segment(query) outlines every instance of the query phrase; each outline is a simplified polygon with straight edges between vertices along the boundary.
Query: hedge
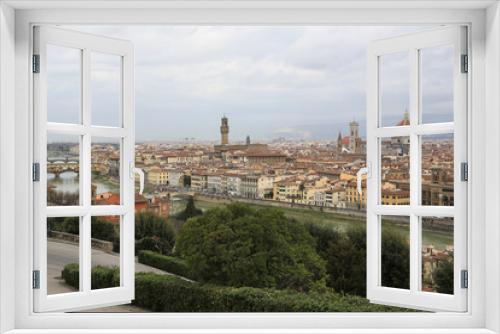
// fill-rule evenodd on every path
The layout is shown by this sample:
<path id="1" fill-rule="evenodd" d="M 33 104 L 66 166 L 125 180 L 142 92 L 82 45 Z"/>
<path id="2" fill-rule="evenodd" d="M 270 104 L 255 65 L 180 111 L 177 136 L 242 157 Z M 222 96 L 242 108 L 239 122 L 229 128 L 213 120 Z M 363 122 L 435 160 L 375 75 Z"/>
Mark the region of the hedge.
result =
<path id="1" fill-rule="evenodd" d="M 120 286 L 120 277 L 119 275 L 120 271 L 118 267 L 112 267 L 96 266 L 92 268 L 91 277 L 91 289 L 100 289 L 105 288 L 116 287 Z M 79 290 L 79 265 L 75 263 L 71 263 L 73 264 L 66 265 L 63 270 L 61 276 L 65 281 L 69 285 Z"/>
<path id="2" fill-rule="evenodd" d="M 77 289 L 79 289 L 79 265 L 75 263 L 70 264 L 66 265 L 62 271 L 61 276 L 65 281 L 67 284 Z"/>
<path id="3" fill-rule="evenodd" d="M 138 257 L 139 263 L 145 264 L 170 273 L 192 279 L 195 279 L 188 266 L 184 260 L 178 257 L 167 256 L 157 253 L 150 251 L 140 251 Z"/>
<path id="4" fill-rule="evenodd" d="M 372 304 L 367 299 L 355 296 L 342 295 L 331 291 L 304 293 L 288 290 L 264 289 L 243 287 L 237 288 L 208 285 L 188 281 L 174 276 L 149 273 L 136 273 L 135 280 L 135 299 L 133 303 L 138 306 L 156 312 L 402 312 L 410 310 L 398 308 Z M 71 264 L 66 266 L 63 272 L 67 283 L 74 284 L 74 277 L 78 277 L 78 265 Z M 117 268 L 106 268 L 102 267 L 98 269 L 114 273 Z"/>

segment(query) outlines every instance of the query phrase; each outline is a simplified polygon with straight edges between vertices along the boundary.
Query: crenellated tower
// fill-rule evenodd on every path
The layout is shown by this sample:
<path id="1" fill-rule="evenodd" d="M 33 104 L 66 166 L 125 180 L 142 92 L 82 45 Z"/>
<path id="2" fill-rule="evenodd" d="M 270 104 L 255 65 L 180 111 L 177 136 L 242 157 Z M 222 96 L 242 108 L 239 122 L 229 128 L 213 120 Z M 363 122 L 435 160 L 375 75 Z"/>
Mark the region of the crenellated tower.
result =
<path id="1" fill-rule="evenodd" d="M 221 145 L 226 145 L 229 143 L 228 138 L 229 131 L 228 120 L 226 116 L 223 116 L 221 120 L 220 133 L 221 131 Z"/>

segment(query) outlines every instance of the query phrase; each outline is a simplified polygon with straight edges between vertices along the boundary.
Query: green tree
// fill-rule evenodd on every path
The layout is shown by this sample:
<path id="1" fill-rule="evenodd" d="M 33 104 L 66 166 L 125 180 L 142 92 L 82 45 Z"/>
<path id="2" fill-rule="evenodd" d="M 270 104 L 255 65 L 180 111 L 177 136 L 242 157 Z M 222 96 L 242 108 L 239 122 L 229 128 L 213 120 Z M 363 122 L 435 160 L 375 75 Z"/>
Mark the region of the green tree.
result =
<path id="1" fill-rule="evenodd" d="M 309 231 L 316 240 L 317 252 L 326 262 L 326 270 L 327 274 L 326 285 L 338 292 L 366 297 L 366 228 L 362 226 L 353 226 L 342 232 L 330 227 L 313 224 L 307 224 Z M 384 285 L 395 287 L 403 287 L 409 285 L 409 250 L 407 241 L 399 234 L 391 231 L 383 233 L 383 265 Z"/>
<path id="2" fill-rule="evenodd" d="M 340 236 L 337 241 L 330 244 L 326 253 L 328 278 L 327 279 L 327 285 L 339 292 L 363 296 L 366 296 L 366 233 L 364 228 L 356 227 L 352 227 Z"/>
<path id="3" fill-rule="evenodd" d="M 189 219 L 179 232 L 176 250 L 187 262 L 194 274 L 200 281 L 233 286 L 240 286 L 290 288 L 301 291 L 324 286 L 325 263 L 316 253 L 314 240 L 304 225 L 286 218 L 281 210 L 273 208 L 253 209 L 247 205 L 235 203 L 222 208 L 211 209 L 201 216 Z"/>
<path id="4" fill-rule="evenodd" d="M 175 232 L 173 227 L 168 222 L 166 218 L 161 217 L 150 211 L 142 211 L 144 212 L 137 213 L 135 219 L 135 227 L 136 251 L 145 250 L 151 250 L 166 255 L 171 255 L 175 244 Z"/>
<path id="5" fill-rule="evenodd" d="M 62 224 L 63 224 L 63 231 L 68 233 L 75 234 L 79 234 L 79 218 L 77 217 L 65 217 Z"/>
<path id="6" fill-rule="evenodd" d="M 47 219 L 47 227 L 48 231 L 55 231 L 64 232 L 77 235 L 79 234 L 79 217 L 51 217 Z"/>
<path id="7" fill-rule="evenodd" d="M 454 281 L 453 277 L 454 273 L 453 254 L 451 254 L 450 260 L 445 260 L 439 263 L 438 267 L 434 271 L 433 276 L 436 286 L 436 291 L 440 293 L 453 294 L 454 290 Z"/>
<path id="8" fill-rule="evenodd" d="M 409 279 L 410 263 L 409 246 L 407 238 L 399 232 L 392 229 L 391 227 L 385 226 L 382 231 L 381 258 L 381 270 L 382 286 L 405 289 L 409 289 Z"/>
<path id="9" fill-rule="evenodd" d="M 190 196 L 186 205 L 186 208 L 176 216 L 178 219 L 186 221 L 190 218 L 201 215 L 203 213 L 201 209 L 196 208 L 193 196 Z"/>
<path id="10" fill-rule="evenodd" d="M 116 224 L 97 218 L 99 217 L 91 217 L 91 237 L 96 239 L 108 241 L 115 241 L 115 239 L 119 238 L 119 231 L 114 227 L 120 224 Z"/>

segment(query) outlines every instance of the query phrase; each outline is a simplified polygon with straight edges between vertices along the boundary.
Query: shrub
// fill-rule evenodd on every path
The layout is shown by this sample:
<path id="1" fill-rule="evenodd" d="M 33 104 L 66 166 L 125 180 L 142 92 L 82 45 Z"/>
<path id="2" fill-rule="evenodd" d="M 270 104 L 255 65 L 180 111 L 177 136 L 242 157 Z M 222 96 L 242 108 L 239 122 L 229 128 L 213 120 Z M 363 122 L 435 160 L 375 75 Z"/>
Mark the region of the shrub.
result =
<path id="1" fill-rule="evenodd" d="M 96 266 L 92 268 L 91 277 L 91 289 L 100 289 L 105 288 L 116 287 L 120 286 L 120 271 L 118 267 L 110 267 Z"/>
<path id="2" fill-rule="evenodd" d="M 350 296 L 344 296 L 331 291 L 303 293 L 290 290 L 282 290 L 245 287 L 236 288 L 207 285 L 186 281 L 176 277 L 147 273 L 137 273 L 136 278 L 136 290 L 134 304 L 158 312 L 368 312 L 401 311 L 400 309 L 371 304 L 365 298 Z"/>
<path id="3" fill-rule="evenodd" d="M 114 242 L 119 239 L 118 232 L 116 229 L 117 224 L 95 217 L 92 217 L 91 224 L 91 234 L 92 238 L 101 240 Z M 72 234 L 79 235 L 79 217 L 57 217 L 55 218 L 48 218 L 48 230 L 63 232 Z"/>
<path id="4" fill-rule="evenodd" d="M 135 297 L 134 304 L 155 312 L 401 312 L 410 310 L 393 307 L 371 304 L 367 299 L 355 296 L 346 296 L 330 291 L 303 293 L 291 290 L 264 289 L 245 287 L 238 288 L 207 285 L 194 282 L 190 282 L 174 276 L 149 273 L 136 273 L 135 284 Z M 66 277 L 78 277 L 78 266 L 72 263 L 64 268 L 71 275 Z M 98 270 L 108 271 L 112 273 L 117 269 L 102 267 Z"/>
<path id="5" fill-rule="evenodd" d="M 119 225 L 108 221 L 100 219 L 96 217 L 92 217 L 91 222 L 91 237 L 96 239 L 114 242 L 115 239 L 119 239 L 119 235 L 114 227 Z"/>
<path id="6" fill-rule="evenodd" d="M 114 267 L 96 266 L 92 268 L 91 277 L 91 289 L 98 289 L 114 287 L 120 286 L 119 267 Z M 76 289 L 79 289 L 79 264 L 73 263 L 65 266 L 61 274 L 66 283 Z"/>
<path id="7" fill-rule="evenodd" d="M 138 257 L 139 263 L 145 264 L 165 271 L 174 274 L 188 278 L 194 278 L 189 268 L 184 260 L 180 258 L 176 257 L 162 255 L 151 251 L 140 251 Z"/>
<path id="8" fill-rule="evenodd" d="M 324 286 L 325 264 L 315 251 L 315 241 L 302 223 L 286 218 L 281 210 L 273 208 L 253 209 L 247 205 L 237 203 L 221 208 L 210 209 L 201 216 L 189 219 L 180 230 L 176 247 L 178 254 L 185 259 L 197 280 L 210 283 L 234 286 L 271 287 L 282 289 L 289 288 L 301 291 Z"/>
<path id="9" fill-rule="evenodd" d="M 167 255 L 172 254 L 172 251 L 175 244 L 175 231 L 165 218 L 161 217 L 150 211 L 145 211 L 136 214 L 135 223 L 136 252 L 143 249 L 148 250 L 152 250 Z"/>
<path id="10" fill-rule="evenodd" d="M 79 265 L 75 263 L 73 263 L 65 266 L 62 271 L 61 275 L 62 279 L 64 279 L 67 284 L 75 288 L 75 289 L 79 289 Z"/>
<path id="11" fill-rule="evenodd" d="M 79 234 L 79 217 L 49 217 L 47 227 L 49 231 L 55 231 L 69 233 L 77 235 Z"/>
<path id="12" fill-rule="evenodd" d="M 145 237 L 135 241 L 135 247 L 136 255 L 140 253 L 143 250 L 147 250 L 157 252 L 159 252 L 158 246 L 159 247 L 158 243 L 155 241 L 153 237 Z"/>

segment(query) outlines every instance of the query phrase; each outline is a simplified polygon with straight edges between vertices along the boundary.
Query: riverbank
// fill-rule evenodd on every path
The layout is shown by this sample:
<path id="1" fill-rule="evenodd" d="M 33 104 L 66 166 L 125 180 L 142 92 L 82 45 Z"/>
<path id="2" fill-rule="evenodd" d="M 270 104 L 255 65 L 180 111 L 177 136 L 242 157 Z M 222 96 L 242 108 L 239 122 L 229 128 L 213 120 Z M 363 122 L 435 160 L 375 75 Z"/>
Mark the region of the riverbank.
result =
<path id="1" fill-rule="evenodd" d="M 284 212 L 285 216 L 306 223 L 311 223 L 344 231 L 353 226 L 366 227 L 366 219 L 363 212 L 358 215 L 335 213 L 300 207 L 283 207 L 278 207 Z M 422 233 L 423 245 L 432 245 L 438 249 L 444 249 L 449 246 L 453 246 L 453 231 L 441 231 L 434 229 L 423 229 Z M 195 196 L 195 205 L 203 211 L 228 204 L 233 201 L 217 199 L 215 200 L 210 197 L 204 196 Z M 393 229 L 407 238 L 409 238 L 409 227 L 403 223 L 395 221 L 387 221 Z M 257 208 L 269 207 L 267 200 L 265 204 L 248 203 L 246 200 L 245 202 L 252 207 Z"/>

